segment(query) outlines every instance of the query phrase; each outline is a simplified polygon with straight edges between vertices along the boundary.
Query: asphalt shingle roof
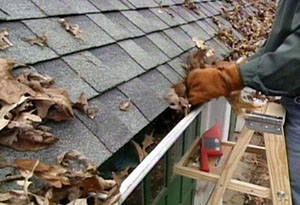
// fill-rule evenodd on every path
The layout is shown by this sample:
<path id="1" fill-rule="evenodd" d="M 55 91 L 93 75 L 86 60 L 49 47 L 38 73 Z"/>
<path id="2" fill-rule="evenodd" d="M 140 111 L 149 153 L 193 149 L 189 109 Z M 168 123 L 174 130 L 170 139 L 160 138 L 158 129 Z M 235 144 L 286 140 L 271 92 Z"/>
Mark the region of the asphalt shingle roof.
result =
<path id="1" fill-rule="evenodd" d="M 45 161 L 50 161 L 63 152 L 72 149 L 80 150 L 96 163 L 100 164 L 118 150 L 167 108 L 167 104 L 164 97 L 170 87 L 182 79 L 186 71 L 182 66 L 184 57 L 196 47 L 191 38 L 195 37 L 204 40 L 215 48 L 219 56 L 226 56 L 230 50 L 215 37 L 218 28 L 209 16 L 217 16 L 222 22 L 227 23 L 220 16 L 220 9 L 224 2 L 219 0 L 211 1 L 194 1 L 199 8 L 200 16 L 185 7 L 183 0 L 57 0 L 20 0 L 16 3 L 10 0 L 0 0 L 0 30 L 7 28 L 10 34 L 9 38 L 14 46 L 6 50 L 0 52 L 0 57 L 11 58 L 29 65 L 38 72 L 51 76 L 59 85 L 68 89 L 71 99 L 76 102 L 81 92 L 85 92 L 90 100 L 90 104 L 99 108 L 99 114 L 92 120 L 77 111 L 75 120 L 57 124 L 53 122 L 54 132 L 61 139 L 57 144 L 43 151 L 26 153 L 17 152 L 4 148 L 3 156 L 12 160 L 18 157 L 40 158 Z M 60 18 L 68 18 L 72 24 L 78 24 L 82 31 L 80 35 L 82 39 L 77 39 L 64 29 L 59 22 Z M 48 43 L 49 47 L 41 48 L 23 41 L 22 38 L 32 38 L 43 35 L 47 35 L 49 39 Z M 130 98 L 132 103 L 129 112 L 119 111 L 119 104 Z"/>

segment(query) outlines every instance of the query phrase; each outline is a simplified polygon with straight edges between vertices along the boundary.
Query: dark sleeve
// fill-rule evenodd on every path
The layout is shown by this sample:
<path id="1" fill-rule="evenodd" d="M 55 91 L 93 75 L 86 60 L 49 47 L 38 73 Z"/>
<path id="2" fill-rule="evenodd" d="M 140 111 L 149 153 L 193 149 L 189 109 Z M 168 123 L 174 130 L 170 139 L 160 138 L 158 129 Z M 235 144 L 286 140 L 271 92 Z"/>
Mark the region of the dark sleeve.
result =
<path id="1" fill-rule="evenodd" d="M 251 87 L 257 90 L 261 91 L 267 95 L 286 95 L 292 93 L 300 88 L 300 28 L 294 32 L 290 34 L 276 50 L 272 52 L 267 52 L 260 56 L 252 59 L 240 69 L 244 85 Z"/>

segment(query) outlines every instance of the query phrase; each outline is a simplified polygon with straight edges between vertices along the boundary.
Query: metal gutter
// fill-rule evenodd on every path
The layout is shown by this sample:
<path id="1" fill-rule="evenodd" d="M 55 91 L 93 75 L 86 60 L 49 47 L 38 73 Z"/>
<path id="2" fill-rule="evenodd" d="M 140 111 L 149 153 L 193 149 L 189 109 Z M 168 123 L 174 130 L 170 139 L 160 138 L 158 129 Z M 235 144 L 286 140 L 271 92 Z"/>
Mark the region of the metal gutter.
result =
<path id="1" fill-rule="evenodd" d="M 157 163 L 166 153 L 170 148 L 178 139 L 186 129 L 193 121 L 199 114 L 202 110 L 202 107 L 200 107 L 190 113 L 181 120 L 163 139 L 137 167 L 133 171 L 122 183 L 120 189 L 121 198 L 119 204 L 122 204 L 131 193 L 151 170 Z"/>

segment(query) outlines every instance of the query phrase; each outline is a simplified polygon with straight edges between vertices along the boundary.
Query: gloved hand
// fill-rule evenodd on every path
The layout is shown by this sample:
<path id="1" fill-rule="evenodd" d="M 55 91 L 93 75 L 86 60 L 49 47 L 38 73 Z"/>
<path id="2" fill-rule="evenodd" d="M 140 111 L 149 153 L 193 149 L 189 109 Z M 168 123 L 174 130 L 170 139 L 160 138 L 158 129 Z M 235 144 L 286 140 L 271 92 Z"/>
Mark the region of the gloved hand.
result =
<path id="1" fill-rule="evenodd" d="M 242 79 L 240 75 L 239 68 L 237 64 L 233 62 L 226 62 L 222 61 L 217 63 L 216 62 L 216 67 L 212 68 L 196 69 L 190 72 L 187 77 L 186 82 L 188 93 L 188 99 L 190 104 L 195 105 L 202 104 L 214 98 L 222 96 L 227 96 L 233 91 L 242 89 L 243 87 Z"/>

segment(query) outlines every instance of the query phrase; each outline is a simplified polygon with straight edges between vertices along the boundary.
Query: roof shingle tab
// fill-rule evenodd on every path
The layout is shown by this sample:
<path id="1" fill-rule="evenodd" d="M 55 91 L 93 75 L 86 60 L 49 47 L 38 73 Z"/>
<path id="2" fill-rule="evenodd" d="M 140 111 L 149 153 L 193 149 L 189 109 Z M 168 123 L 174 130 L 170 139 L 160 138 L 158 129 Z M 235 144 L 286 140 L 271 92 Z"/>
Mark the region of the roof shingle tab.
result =
<path id="1" fill-rule="evenodd" d="M 144 72 L 143 68 L 136 63 L 119 45 L 115 44 L 107 46 L 91 50 L 89 51 L 98 58 L 108 67 L 109 67 L 108 74 L 112 76 L 114 76 L 110 79 L 109 83 L 111 87 L 117 85 L 121 83 L 129 80 L 138 75 L 139 75 Z"/>
<path id="2" fill-rule="evenodd" d="M 175 84 L 181 81 L 182 79 L 182 77 L 173 69 L 172 69 L 170 65 L 166 64 L 163 65 L 158 67 L 157 70 L 161 73 L 173 84 Z"/>
<path id="3" fill-rule="evenodd" d="M 140 79 L 136 78 L 132 80 L 119 86 L 118 88 L 129 97 L 132 101 L 145 116 L 149 121 L 153 120 L 166 109 L 168 105 L 167 104 L 165 100 L 161 99 L 159 95 L 148 86 L 143 83 Z"/>
<path id="4" fill-rule="evenodd" d="M 206 20 L 207 19 L 205 19 L 195 22 L 206 32 L 208 32 L 206 33 L 210 36 L 213 36 L 217 34 L 217 31 L 213 28 L 211 26 Z"/>
<path id="5" fill-rule="evenodd" d="M 123 10 L 127 10 L 128 8 L 125 4 L 121 3 L 123 2 L 119 0 L 89 0 L 92 4 L 96 6 L 99 10 L 104 11 L 110 11 Z"/>
<path id="6" fill-rule="evenodd" d="M 105 93 L 99 97 L 95 100 L 94 101 L 98 100 L 104 105 L 106 105 L 106 107 L 110 112 L 114 113 L 115 116 L 123 122 L 126 127 L 133 135 L 137 133 L 142 129 L 149 123 L 147 119 L 142 115 L 135 105 L 131 103 L 128 111 L 121 111 L 119 107 L 119 105 L 123 102 L 128 101 L 128 97 L 127 97 L 117 89 L 113 89 Z"/>
<path id="7" fill-rule="evenodd" d="M 172 58 L 180 54 L 182 51 L 165 33 L 161 32 L 157 33 L 153 33 L 149 35 L 148 36 L 151 41 L 162 50 L 165 54 L 171 58 Z"/>
<path id="8" fill-rule="evenodd" d="M 146 8 L 153 7 L 157 7 L 158 5 L 155 1 L 151 0 L 126 0 L 129 2 L 137 8 Z"/>
<path id="9" fill-rule="evenodd" d="M 4 23 L 0 24 L 0 31 L 2 27 L 3 28 L 7 28 L 10 34 L 9 38 L 13 45 L 13 46 L 5 50 L 0 52 L 0 56 L 6 58 L 14 59 L 22 63 L 28 64 L 32 64 L 37 62 L 54 58 L 59 56 L 54 52 L 54 51 L 47 47 L 42 48 L 36 45 L 31 45 L 27 42 L 23 41 L 22 38 L 36 38 L 36 35 L 35 35 L 23 24 L 19 22 L 13 22 L 9 23 Z"/>
<path id="10" fill-rule="evenodd" d="M 146 19 L 151 23 L 149 24 L 153 24 L 159 29 L 157 30 L 162 30 L 168 28 L 168 25 L 166 24 L 159 18 L 150 10 L 146 9 L 141 10 L 137 11 Z"/>
<path id="11" fill-rule="evenodd" d="M 178 15 L 179 15 L 188 22 L 194 21 L 198 19 L 192 14 L 192 10 L 191 12 L 188 8 L 187 10 L 183 5 L 180 5 L 171 7 L 177 14 Z"/>
<path id="12" fill-rule="evenodd" d="M 155 24 L 155 22 L 159 22 L 153 19 L 149 19 L 142 15 L 143 13 L 142 11 L 138 11 L 132 10 L 130 11 L 123 11 L 122 14 L 126 16 L 129 20 L 146 33 L 152 32 L 155 31 L 160 30 L 167 27 L 167 25 L 160 21 L 162 23 L 158 24 Z"/>
<path id="13" fill-rule="evenodd" d="M 169 91 L 169 89 L 172 85 L 163 75 L 156 70 L 152 70 L 140 76 L 139 78 L 142 82 L 148 86 L 153 90 L 159 95 L 161 99 L 164 99 Z"/>
<path id="14" fill-rule="evenodd" d="M 130 37 L 134 37 L 134 34 L 132 33 L 123 26 L 110 20 L 110 18 L 101 13 L 96 13 L 98 14 L 91 14 L 87 16 L 93 20 L 93 21 L 110 35 L 116 40 L 120 40 L 125 39 Z"/>
<path id="15" fill-rule="evenodd" d="M 168 7 L 165 7 L 161 8 L 154 8 L 150 10 L 167 24 L 170 26 L 175 26 L 177 25 L 186 23 L 186 21 L 180 16 L 173 11 L 175 10 L 173 10 Z"/>
<path id="16" fill-rule="evenodd" d="M 118 43 L 134 60 L 140 64 L 143 68 L 148 69 L 152 68 L 158 65 L 159 65 L 159 63 L 156 59 L 151 56 L 143 49 L 132 40 L 127 40 Z"/>
<path id="17" fill-rule="evenodd" d="M 78 75 L 84 79 L 87 82 L 95 89 L 99 92 L 103 92 L 108 89 L 114 86 L 115 84 L 111 81 L 114 77 L 113 73 L 111 72 L 111 68 L 107 67 L 103 62 L 88 51 L 84 51 L 82 52 L 73 54 L 63 57 L 64 61 L 74 70 L 78 73 Z"/>
<path id="18" fill-rule="evenodd" d="M 70 17 L 70 24 L 78 24 L 82 32 L 80 35 L 83 40 L 77 39 L 70 33 L 63 29 L 63 28 L 59 22 L 59 18 L 52 18 L 33 20 L 25 20 L 24 23 L 37 35 L 42 35 L 46 34 L 49 38 L 48 45 L 52 48 L 59 54 L 61 55 L 89 48 L 104 45 L 115 41 L 109 36 L 99 27 L 94 23 L 86 16 L 78 16 L 74 17 Z"/>
<path id="19" fill-rule="evenodd" d="M 130 33 L 131 34 L 135 37 L 139 36 L 144 35 L 144 33 L 130 21 L 120 12 L 108 12 L 110 13 L 106 13 L 105 16 L 110 19 L 110 20 L 116 24 L 119 24 L 126 28 Z"/>
<path id="20" fill-rule="evenodd" d="M 11 20 L 22 19 L 31 18 L 35 18 L 44 17 L 45 15 L 38 7 L 29 0 L 19 0 L 16 2 L 17 1 L 5 0 L 1 2 L 0 5 L 0 19 Z"/>
<path id="21" fill-rule="evenodd" d="M 187 50 L 195 46 L 195 44 L 192 40 L 182 29 L 183 28 L 177 27 L 173 27 L 175 28 L 171 28 L 163 31 L 182 49 L 185 50 Z"/>
<path id="22" fill-rule="evenodd" d="M 38 72 L 44 75 L 47 75 L 53 78 L 58 85 L 62 87 L 67 89 L 71 100 L 74 102 L 77 102 L 82 92 L 86 93 L 88 97 L 92 97 L 97 95 L 97 92 L 93 89 L 76 74 L 67 64 L 60 59 L 55 59 L 57 60 L 53 60 L 46 62 L 40 63 L 34 66 Z"/>
<path id="23" fill-rule="evenodd" d="M 196 37 L 204 41 L 205 41 L 211 38 L 200 26 L 195 23 L 193 23 L 184 25 L 181 26 L 182 28 L 191 38 Z"/>
<path id="24" fill-rule="evenodd" d="M 176 58 L 169 62 L 168 63 L 180 76 L 185 77 L 187 73 L 187 70 L 182 67 L 184 65 L 182 60 L 178 57 L 179 58 Z"/>
<path id="25" fill-rule="evenodd" d="M 114 153 L 120 149 L 124 145 L 132 138 L 132 134 L 127 128 L 123 122 L 113 114 L 107 105 L 101 103 L 97 97 L 89 102 L 90 105 L 99 108 L 99 111 L 94 119 L 90 119 L 89 117 L 84 114 L 78 112 L 77 115 L 81 120 L 91 131 L 106 147 L 110 151 Z"/>
<path id="26" fill-rule="evenodd" d="M 133 41 L 146 51 L 147 51 L 150 57 L 154 59 L 160 64 L 161 64 L 165 63 L 168 59 L 168 57 L 153 43 L 146 37 L 139 37 L 141 38 L 137 38 L 133 39 Z"/>
<path id="27" fill-rule="evenodd" d="M 46 0 L 32 0 L 38 7 L 48 15 L 51 16 L 59 15 L 74 14 L 81 14 L 100 11 L 95 7 L 95 6 L 88 1 L 76 0 L 69 1 L 67 0 L 50 0 L 52 1 Z"/>

